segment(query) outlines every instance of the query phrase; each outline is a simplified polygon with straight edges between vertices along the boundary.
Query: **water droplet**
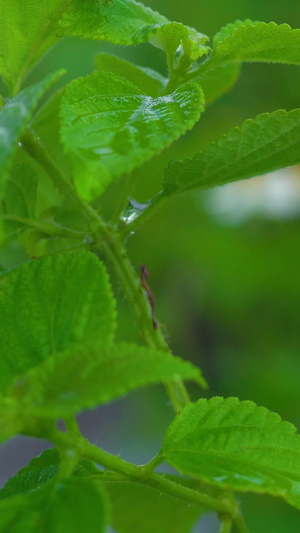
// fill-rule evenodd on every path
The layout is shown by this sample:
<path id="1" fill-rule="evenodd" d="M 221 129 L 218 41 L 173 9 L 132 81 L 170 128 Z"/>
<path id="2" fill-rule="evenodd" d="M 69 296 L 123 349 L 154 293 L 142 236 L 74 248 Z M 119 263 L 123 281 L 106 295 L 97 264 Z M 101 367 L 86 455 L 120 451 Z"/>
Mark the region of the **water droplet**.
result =
<path id="1" fill-rule="evenodd" d="M 86 235 L 84 238 L 84 244 L 92 244 L 94 240 L 92 236 L 90 235 Z"/>
<path id="2" fill-rule="evenodd" d="M 127 224 L 128 224 L 134 221 L 150 204 L 150 202 L 144 203 L 140 203 L 135 200 L 130 198 L 129 203 L 125 209 L 122 216 L 122 221 L 123 221 Z"/>

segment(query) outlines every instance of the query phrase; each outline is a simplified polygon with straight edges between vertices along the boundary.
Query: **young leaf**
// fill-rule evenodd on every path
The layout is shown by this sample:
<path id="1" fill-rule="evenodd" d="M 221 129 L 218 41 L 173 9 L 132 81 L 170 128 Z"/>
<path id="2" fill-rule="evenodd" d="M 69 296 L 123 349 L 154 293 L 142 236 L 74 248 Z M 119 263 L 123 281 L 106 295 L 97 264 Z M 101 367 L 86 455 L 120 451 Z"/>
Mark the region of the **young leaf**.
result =
<path id="1" fill-rule="evenodd" d="M 248 120 L 239 128 L 234 128 L 227 134 L 220 137 L 218 141 L 209 145 L 205 151 L 195 155 L 193 159 L 172 163 L 167 167 L 165 179 L 163 196 L 180 194 L 194 190 L 201 190 L 266 173 L 281 168 L 294 165 L 300 162 L 300 108 L 289 112 L 278 110 L 273 113 L 259 115 L 253 120 Z"/>
<path id="2" fill-rule="evenodd" d="M 100 195 L 111 181 L 131 171 L 152 157 L 193 126 L 198 119 L 203 108 L 203 93 L 197 84 L 184 84 L 172 94 L 153 99 L 136 87 L 122 78 L 111 73 L 94 71 L 91 75 L 74 81 L 67 88 L 62 100 L 61 111 L 61 137 L 74 169 L 75 183 L 81 195 L 87 199 Z"/>
<path id="3" fill-rule="evenodd" d="M 10 88 L 12 94 L 14 95 L 18 92 L 23 81 L 29 71 L 40 58 L 57 40 L 56 27 L 58 21 L 63 12 L 70 3 L 70 0 L 43 0 L 43 2 L 38 2 L 35 0 L 16 0 L 10 1 L 4 0 L 0 0 L 0 11 L 1 15 L 0 22 L 0 72 Z"/>
<path id="4" fill-rule="evenodd" d="M 167 383 L 177 378 L 196 381 L 205 388 L 206 384 L 199 369 L 195 367 L 189 362 L 184 361 L 167 353 L 159 352 L 149 348 L 132 344 L 106 344 L 93 342 L 84 345 L 72 346 L 65 351 L 47 360 L 41 365 L 33 369 L 16 382 L 10 391 L 12 395 L 22 402 L 33 415 L 39 415 L 57 418 L 62 417 L 70 413 L 77 413 L 86 408 L 92 408 L 98 405 L 107 403 L 128 393 L 138 388 L 157 383 Z"/>
<path id="5" fill-rule="evenodd" d="M 240 401 L 235 398 L 224 399 L 217 397 L 208 401 L 203 399 L 194 404 L 189 404 L 173 421 L 165 437 L 162 450 L 168 463 L 184 474 L 188 474 L 211 484 L 236 490 L 264 493 L 282 497 L 292 505 L 300 509 L 300 437 L 292 424 L 282 421 L 278 415 L 249 401 Z"/>
<path id="6" fill-rule="evenodd" d="M 241 62 L 262 62 L 296 64 L 300 64 L 300 30 L 291 28 L 287 24 L 277 25 L 273 22 L 269 23 L 246 21 L 238 21 L 225 27 L 214 36 L 212 53 L 197 69 L 199 76 L 195 79 L 203 89 L 206 102 L 211 102 L 232 87 L 238 77 Z"/>
<path id="7" fill-rule="evenodd" d="M 133 0 L 114 0 L 103 5 L 96 0 L 85 2 L 75 0 L 64 14 L 59 24 L 61 35 L 74 35 L 83 38 L 94 39 L 120 45 L 136 45 L 140 43 L 149 41 L 153 44 L 163 49 L 172 57 L 180 45 L 191 62 L 207 53 L 208 48 L 204 45 L 208 38 L 194 29 L 177 22 L 171 22 L 163 16 L 140 3 Z"/>
<path id="8" fill-rule="evenodd" d="M 173 497 L 162 493 L 159 491 L 141 484 L 126 481 L 122 482 L 115 482 L 104 480 L 103 485 L 110 498 L 112 513 L 112 526 L 119 533 L 131 533 L 138 531 L 145 533 L 190 533 L 195 523 L 206 510 Z M 176 479 L 177 482 L 186 483 L 189 487 L 188 480 L 184 480 Z"/>
<path id="9" fill-rule="evenodd" d="M 48 88 L 61 77 L 64 71 L 59 71 L 49 75 L 41 81 L 23 90 L 16 96 L 7 102 L 0 112 L 0 175 L 1 179 L 0 184 L 0 195 L 2 194 L 6 178 L 16 152 L 18 142 L 21 136 L 24 132 L 40 99 Z"/>
<path id="10" fill-rule="evenodd" d="M 93 339 L 100 339 L 104 342 L 111 340 L 115 329 L 115 305 L 104 266 L 92 253 L 83 251 L 76 253 L 58 254 L 24 264 L 10 274 L 0 293 L 0 333 L 2 346 L 0 362 L 0 390 L 4 390 L 15 378 L 43 361 L 50 355 L 63 350 L 73 342 L 83 342 Z"/>
<path id="11" fill-rule="evenodd" d="M 35 212 L 37 188 L 37 177 L 33 169 L 28 164 L 22 164 L 14 167 L 14 168 L 6 184 L 3 200 L 2 210 L 4 217 L 4 228 L 7 234 L 12 238 L 17 238 L 22 230 L 24 230 L 27 226 L 22 223 L 22 219 L 35 219 Z"/>
<path id="12" fill-rule="evenodd" d="M 243 21 L 245 22 L 238 21 L 223 28 L 214 38 L 212 52 L 206 63 L 203 64 L 202 71 L 207 72 L 218 67 L 244 62 L 261 62 L 295 64 L 300 64 L 300 29 L 293 29 L 287 24 L 278 25 L 274 23 L 254 22 L 250 20 Z"/>
<path id="13" fill-rule="evenodd" d="M 153 97 L 157 97 L 159 92 L 167 82 L 167 80 L 157 72 L 147 68 L 143 68 L 136 65 L 119 57 L 104 53 L 99 53 L 95 58 L 96 67 L 100 71 L 111 72 L 124 78 L 133 84 L 146 94 L 147 94 Z"/>
<path id="14" fill-rule="evenodd" d="M 50 483 L 39 489 L 25 495 L 6 498 L 0 501 L 0 509 L 1 517 L 0 532 L 7 532 L 16 533 L 42 531 L 46 533 L 80 533 L 87 531 L 94 533 L 104 533 L 108 520 L 107 504 L 104 492 L 99 482 L 93 480 L 72 478 L 61 482 L 57 485 Z"/>

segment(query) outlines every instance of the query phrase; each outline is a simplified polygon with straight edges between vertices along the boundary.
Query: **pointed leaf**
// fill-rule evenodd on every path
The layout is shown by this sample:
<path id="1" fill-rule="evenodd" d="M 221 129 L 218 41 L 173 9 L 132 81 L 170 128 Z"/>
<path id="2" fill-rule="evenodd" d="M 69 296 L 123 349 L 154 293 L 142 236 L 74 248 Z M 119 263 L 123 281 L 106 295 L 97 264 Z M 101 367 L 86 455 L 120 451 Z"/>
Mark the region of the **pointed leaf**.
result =
<path id="1" fill-rule="evenodd" d="M 40 3 L 35 0 L 16 0 L 10 1 L 4 0 L 0 0 L 0 48 L 1 52 L 0 57 L 0 73 L 8 84 L 13 95 L 18 92 L 22 82 L 29 71 L 45 52 L 57 41 L 56 28 L 57 23 L 63 12 L 70 3 L 70 0 L 44 0 Z"/>
<path id="2" fill-rule="evenodd" d="M 115 305 L 104 266 L 92 253 L 83 251 L 76 253 L 58 254 L 24 264 L 11 274 L 3 285 L 0 294 L 0 333 L 2 345 L 0 363 L 0 390 L 4 390 L 15 378 L 43 361 L 50 355 L 63 350 L 72 343 L 96 339 L 100 339 L 105 342 L 111 340 L 115 329 Z"/>
<path id="3" fill-rule="evenodd" d="M 111 181 L 131 171 L 156 154 L 193 126 L 198 119 L 203 108 L 203 98 L 201 89 L 195 84 L 185 84 L 171 94 L 154 99 L 146 95 L 139 89 L 122 78 L 110 73 L 96 71 L 90 75 L 74 81 L 67 88 L 62 100 L 61 111 L 62 124 L 61 129 L 62 139 L 74 169 L 76 185 L 79 191 L 87 200 L 100 195 Z"/>
<path id="4" fill-rule="evenodd" d="M 167 168 L 164 186 L 165 190 L 164 195 L 176 195 L 195 190 L 201 190 L 252 177 L 278 169 L 300 163 L 300 108 L 289 112 L 278 110 L 273 113 L 259 115 L 253 120 L 248 120 L 239 128 L 234 128 L 227 134 L 220 137 L 218 141 L 209 145 L 205 151 L 195 155 L 194 159 L 188 159 L 182 162 L 171 163 Z"/>
<path id="5" fill-rule="evenodd" d="M 82 533 L 86 531 L 93 533 L 104 533 L 108 520 L 106 498 L 100 483 L 93 480 L 72 478 L 55 485 L 49 483 L 42 488 L 25 495 L 7 498 L 0 501 L 0 509 L 1 517 L 0 532 L 20 533 L 27 532 L 43 531 L 43 533 Z"/>
<path id="6" fill-rule="evenodd" d="M 35 212 L 37 188 L 38 179 L 35 173 L 29 164 L 20 164 L 15 166 L 6 184 L 3 200 L 2 210 L 4 217 L 4 228 L 7 234 L 12 238 L 17 238 L 22 230 L 24 230 L 27 226 L 22 223 L 22 219 L 35 219 Z"/>
<path id="7" fill-rule="evenodd" d="M 224 399 L 217 397 L 208 401 L 203 399 L 194 404 L 189 404 L 173 421 L 165 437 L 162 450 L 168 463 L 184 474 L 191 475 L 211 484 L 243 491 L 251 491 L 281 496 L 292 505 L 300 509 L 300 437 L 292 424 L 282 421 L 278 415 L 249 401 L 240 401 L 235 398 Z"/>
<path id="8" fill-rule="evenodd" d="M 300 29 L 292 29 L 287 24 L 277 25 L 273 22 L 270 23 L 247 21 L 237 21 L 233 24 L 229 24 L 216 34 L 213 41 L 213 48 L 209 57 L 197 69 L 200 75 L 196 80 L 203 89 L 206 101 L 210 102 L 228 90 L 235 82 L 239 74 L 241 62 L 259 62 L 300 64 Z"/>
<path id="9" fill-rule="evenodd" d="M 157 383 L 166 383 L 177 379 L 192 380 L 197 382 L 205 388 L 206 384 L 199 369 L 193 366 L 190 362 L 184 361 L 167 353 L 159 352 L 149 348 L 127 343 L 105 345 L 96 342 L 84 345 L 74 346 L 59 354 L 46 360 L 41 366 L 33 369 L 16 382 L 10 391 L 11 395 L 27 407 L 27 411 L 33 415 L 57 418 L 110 402 L 138 388 Z"/>
<path id="10" fill-rule="evenodd" d="M 96 0 L 85 2 L 75 0 L 64 14 L 59 24 L 61 35 L 75 35 L 83 38 L 94 39 L 120 45 L 134 45 L 149 41 L 153 44 L 163 49 L 172 56 L 181 45 L 185 53 L 192 61 L 207 53 L 208 49 L 204 44 L 208 38 L 194 29 L 177 22 L 171 22 L 163 16 L 140 3 L 133 0 L 113 0 L 102 5 Z"/>
<path id="11" fill-rule="evenodd" d="M 24 132 L 40 99 L 48 88 L 60 78 L 64 71 L 61 71 L 51 74 L 36 84 L 26 88 L 15 97 L 8 101 L 4 107 L 0 110 L 0 194 L 3 193 L 4 186 L 6 177 L 11 165 L 16 152 L 18 142 L 21 136 Z"/>
<path id="12" fill-rule="evenodd" d="M 212 53 L 206 64 L 202 66 L 204 71 L 206 71 L 217 66 L 245 62 L 262 62 L 277 63 L 300 64 L 300 29 L 293 29 L 287 24 L 278 25 L 273 22 L 268 23 L 262 22 L 254 22 L 250 20 L 242 21 L 238 21 L 223 28 L 214 38 Z"/>
<path id="13" fill-rule="evenodd" d="M 142 91 L 147 94 L 153 97 L 157 96 L 159 92 L 167 82 L 167 80 L 157 72 L 147 68 L 143 68 L 136 65 L 119 57 L 104 53 L 99 53 L 95 58 L 96 67 L 100 71 L 110 72 L 120 76 L 132 83 Z"/>

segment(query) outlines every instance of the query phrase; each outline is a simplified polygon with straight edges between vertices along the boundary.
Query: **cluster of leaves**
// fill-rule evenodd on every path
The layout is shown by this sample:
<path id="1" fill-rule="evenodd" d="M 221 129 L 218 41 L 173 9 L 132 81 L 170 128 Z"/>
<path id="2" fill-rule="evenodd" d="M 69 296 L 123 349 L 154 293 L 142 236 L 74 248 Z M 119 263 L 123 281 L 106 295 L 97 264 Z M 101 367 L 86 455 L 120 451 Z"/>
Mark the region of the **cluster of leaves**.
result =
<path id="1" fill-rule="evenodd" d="M 84 445 L 71 420 L 79 411 L 105 404 L 137 388 L 160 382 L 169 388 L 191 379 L 206 388 L 201 372 L 190 363 L 169 354 L 159 332 L 153 330 L 150 313 L 142 303 L 136 314 L 149 346 L 117 343 L 114 338 L 116 317 L 115 302 L 106 270 L 97 254 L 101 253 L 114 264 L 134 309 L 142 295 L 139 280 L 125 263 L 122 271 L 121 239 L 157 206 L 181 194 L 247 178 L 300 162 L 300 110 L 279 110 L 244 122 L 191 159 L 169 163 L 161 192 L 124 227 L 119 220 L 116 229 L 103 222 L 89 204 L 103 194 L 110 183 L 136 169 L 195 125 L 206 105 L 229 89 L 237 79 L 243 61 L 300 64 L 300 32 L 285 25 L 247 21 L 230 24 L 215 36 L 211 49 L 206 36 L 180 23 L 170 21 L 134 0 L 54 0 L 0 1 L 0 72 L 11 96 L 0 99 L 0 148 L 1 238 L 3 247 L 18 237 L 30 257 L 34 255 L 36 241 L 46 237 L 59 238 L 61 251 L 47 256 L 47 246 L 43 248 L 44 258 L 34 259 L 2 275 L 0 293 L 2 354 L 0 360 L 0 441 L 19 433 L 49 438 L 59 447 L 30 462 L 0 493 L 1 531 L 104 531 L 108 523 L 121 533 L 135 531 L 188 532 L 205 509 L 221 510 L 228 489 L 278 495 L 300 510 L 300 438 L 293 426 L 251 402 L 218 398 L 185 405 L 168 430 L 155 464 L 165 461 L 190 478 L 170 477 L 160 498 L 161 480 L 149 471 L 129 470 L 118 477 L 98 470 L 85 456 L 119 473 L 123 462 L 116 457 L 113 469 L 109 458 Z M 147 42 L 166 52 L 169 77 L 101 52 L 96 58 L 96 69 L 92 74 L 72 81 L 64 90 L 50 96 L 41 110 L 37 106 L 48 90 L 63 75 L 63 71 L 50 74 L 34 85 L 26 86 L 26 76 L 57 39 L 70 35 L 127 46 Z M 34 132 L 42 116 L 52 112 L 60 119 L 60 141 L 64 149 L 70 179 L 65 179 L 56 162 L 52 161 Z M 42 202 L 43 168 L 63 194 L 64 200 Z M 56 420 L 63 418 L 75 445 L 57 440 Z M 74 243 L 80 250 L 68 250 Z"/>

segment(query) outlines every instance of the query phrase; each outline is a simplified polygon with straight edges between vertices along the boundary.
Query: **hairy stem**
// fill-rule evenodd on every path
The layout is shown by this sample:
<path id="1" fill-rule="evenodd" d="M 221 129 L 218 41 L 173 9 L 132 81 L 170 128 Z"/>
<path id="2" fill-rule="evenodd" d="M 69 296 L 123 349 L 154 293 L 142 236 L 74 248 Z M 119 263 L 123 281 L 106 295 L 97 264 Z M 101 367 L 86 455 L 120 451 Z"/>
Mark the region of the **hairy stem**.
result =
<path id="1" fill-rule="evenodd" d="M 160 328 L 154 328 L 151 313 L 150 305 L 140 281 L 128 257 L 125 249 L 119 235 L 111 230 L 107 229 L 105 237 L 101 244 L 101 250 L 112 266 L 133 311 L 135 319 L 139 327 L 145 341 L 149 346 L 160 351 L 170 352 L 169 348 Z M 179 413 L 189 400 L 188 394 L 183 382 L 174 381 L 167 385 L 166 388 L 175 411 Z"/>
<path id="2" fill-rule="evenodd" d="M 70 181 L 67 179 L 53 160 L 43 144 L 40 141 L 33 131 L 27 129 L 26 133 L 22 137 L 21 142 L 22 146 L 33 159 L 35 159 L 49 176 L 55 185 L 67 199 L 72 200 L 81 212 L 86 216 L 88 220 L 97 220 L 98 224 L 100 222 L 100 218 L 91 206 L 80 197 Z"/>
<path id="3" fill-rule="evenodd" d="M 147 485 L 174 497 L 212 510 L 220 514 L 225 514 L 234 517 L 236 511 L 235 507 L 230 500 L 218 499 L 189 488 L 168 479 L 163 476 L 165 475 L 146 472 L 144 466 L 140 467 L 121 459 L 120 457 L 114 456 L 100 449 L 87 441 L 83 439 L 77 442 L 68 434 L 56 431 L 50 437 L 53 443 L 60 448 L 64 447 L 68 449 L 75 448 L 76 452 L 83 458 L 89 459 L 94 461 L 107 469 L 122 475 L 124 478 Z"/>
<path id="4" fill-rule="evenodd" d="M 115 231 L 104 223 L 93 208 L 80 197 L 71 183 L 63 174 L 53 161 L 42 144 L 32 131 L 28 130 L 22 139 L 22 144 L 24 148 L 31 156 L 35 158 L 57 186 L 67 198 L 71 199 L 89 220 L 91 226 L 91 230 L 97 238 L 99 242 L 99 248 L 111 265 L 119 281 L 133 311 L 135 319 L 140 329 L 145 341 L 151 347 L 163 351 L 169 352 L 169 348 L 160 329 L 154 329 L 153 326 L 149 303 L 143 289 L 139 278 L 130 262 L 121 239 Z M 184 384 L 177 381 L 165 386 L 175 411 L 178 412 L 189 402 L 188 394 Z"/>

